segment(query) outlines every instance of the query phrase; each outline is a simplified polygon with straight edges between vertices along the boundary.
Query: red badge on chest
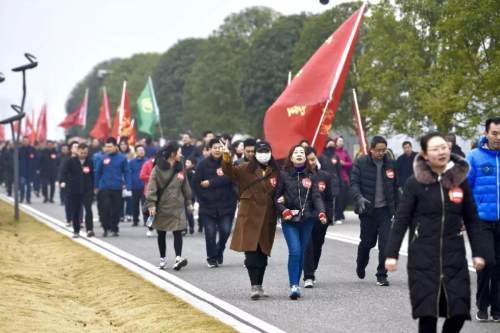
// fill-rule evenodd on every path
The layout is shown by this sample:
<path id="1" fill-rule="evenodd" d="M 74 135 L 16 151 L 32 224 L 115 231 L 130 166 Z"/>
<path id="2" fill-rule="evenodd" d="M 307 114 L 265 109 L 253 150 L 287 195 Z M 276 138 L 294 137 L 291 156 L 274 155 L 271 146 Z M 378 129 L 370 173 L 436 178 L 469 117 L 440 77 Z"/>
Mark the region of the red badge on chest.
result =
<path id="1" fill-rule="evenodd" d="M 326 188 L 326 183 L 322 181 L 318 182 L 318 189 L 320 192 L 324 192 Z"/>
<path id="2" fill-rule="evenodd" d="M 32 152 L 29 156 L 30 159 L 34 159 L 35 157 L 35 156 Z"/>
<path id="3" fill-rule="evenodd" d="M 394 179 L 395 175 L 394 170 L 392 169 L 388 169 L 387 168 L 386 173 L 387 178 L 392 179 Z"/>
<path id="4" fill-rule="evenodd" d="M 90 172 L 90 168 L 88 166 L 84 166 L 86 167 L 83 167 L 83 172 L 84 174 L 88 174 Z"/>
<path id="5" fill-rule="evenodd" d="M 273 188 L 277 186 L 277 180 L 274 176 L 273 178 L 269 178 L 271 179 L 269 180 L 271 185 Z"/>
<path id="6" fill-rule="evenodd" d="M 302 184 L 305 188 L 309 189 L 311 186 L 311 180 L 309 178 L 306 178 L 302 179 Z"/>
<path id="7" fill-rule="evenodd" d="M 181 181 L 184 181 L 184 174 L 183 172 L 179 172 L 177 175 L 177 179 Z"/>
<path id="8" fill-rule="evenodd" d="M 103 160 L 103 164 L 105 165 L 108 165 L 110 162 L 110 158 L 106 158 Z"/>
<path id="9" fill-rule="evenodd" d="M 56 154 L 52 154 L 50 155 L 51 159 L 56 159 L 57 155 L 56 157 Z"/>
<path id="10" fill-rule="evenodd" d="M 218 168 L 216 171 L 217 175 L 220 176 L 224 176 L 224 172 L 223 172 L 222 168 Z"/>
<path id="11" fill-rule="evenodd" d="M 337 159 L 336 158 L 332 158 L 331 161 L 333 165 L 336 165 L 337 163 Z"/>
<path id="12" fill-rule="evenodd" d="M 457 204 L 461 203 L 463 200 L 463 195 L 464 195 L 463 191 L 460 187 L 457 187 L 450 189 L 448 194 L 449 194 L 450 201 Z"/>

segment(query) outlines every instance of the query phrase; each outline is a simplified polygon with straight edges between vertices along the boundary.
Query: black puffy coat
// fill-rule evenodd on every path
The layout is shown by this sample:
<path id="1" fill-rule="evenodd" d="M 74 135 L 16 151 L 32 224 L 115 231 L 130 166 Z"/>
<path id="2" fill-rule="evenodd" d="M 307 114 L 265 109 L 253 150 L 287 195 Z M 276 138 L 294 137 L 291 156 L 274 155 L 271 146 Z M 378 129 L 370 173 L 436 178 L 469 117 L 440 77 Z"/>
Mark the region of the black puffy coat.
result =
<path id="1" fill-rule="evenodd" d="M 341 169 L 340 158 L 336 154 L 334 148 L 325 148 L 325 149 L 318 159 L 321 166 L 321 170 L 328 172 L 332 177 L 333 184 L 332 185 L 332 191 L 335 196 L 339 195 L 340 191 L 345 185 L 342 178 L 341 173 Z"/>
<path id="2" fill-rule="evenodd" d="M 299 172 L 294 169 L 281 171 L 278 179 L 278 183 L 276 191 L 274 195 L 275 206 L 276 206 L 280 215 L 287 209 L 294 210 L 300 210 L 303 206 L 304 210 L 304 218 L 307 219 L 313 218 L 318 220 L 319 213 L 326 213 L 323 201 L 318 190 L 318 184 L 315 183 L 314 174 L 307 168 Z M 283 196 L 284 198 L 284 203 L 279 203 L 278 199 Z"/>
<path id="3" fill-rule="evenodd" d="M 437 317 L 465 316 L 470 319 L 470 280 L 462 227 L 464 222 L 472 246 L 473 256 L 481 256 L 478 252 L 478 247 L 481 237 L 476 207 L 466 178 L 469 167 L 466 161 L 458 156 L 452 155 L 454 166 L 443 174 L 440 180 L 421 156 L 417 157 L 414 167 L 415 175 L 409 178 L 404 188 L 403 195 L 395 220 L 391 228 L 390 236 L 386 249 L 387 258 L 398 258 L 398 253 L 406 231 L 410 228 L 410 239 L 408 249 L 408 272 L 410 295 L 414 318 L 426 316 Z M 443 292 L 447 302 L 447 309 L 439 309 L 439 300 Z"/>
<path id="4" fill-rule="evenodd" d="M 371 202 L 367 210 L 361 215 L 370 215 L 373 209 L 373 205 L 375 201 L 376 184 L 377 176 L 377 167 L 370 154 L 359 157 L 359 158 L 355 160 L 351 173 L 350 182 L 351 180 L 351 193 L 355 204 L 359 198 L 363 197 Z M 391 212 L 393 215 L 398 204 L 398 188 L 395 161 L 391 159 L 386 155 L 383 159 L 382 169 L 383 185 L 386 202 Z"/>
<path id="5" fill-rule="evenodd" d="M 40 152 L 39 166 L 40 174 L 40 178 L 46 180 L 53 182 L 57 180 L 59 164 L 59 158 L 56 149 L 45 149 Z"/>
<path id="6" fill-rule="evenodd" d="M 63 167 L 60 181 L 66 184 L 66 189 L 67 193 L 74 194 L 79 194 L 92 195 L 94 188 L 94 169 L 93 164 L 91 160 L 87 158 L 82 164 L 78 157 L 72 157 L 65 163 Z"/>
<path id="7" fill-rule="evenodd" d="M 232 182 L 230 178 L 224 175 L 221 163 L 222 159 L 214 159 L 211 155 L 198 163 L 194 175 L 192 182 L 195 193 L 199 203 L 199 210 L 200 214 L 205 214 L 211 216 L 219 215 L 220 216 L 232 214 L 235 212 L 237 203 L 237 195 Z M 200 183 L 205 180 L 208 180 L 210 184 L 208 188 L 201 187 Z"/>
<path id="8" fill-rule="evenodd" d="M 336 194 L 334 194 L 335 188 L 335 182 L 332 175 L 325 171 L 321 170 L 318 170 L 313 174 L 312 179 L 313 183 L 317 188 L 323 202 L 328 221 L 328 223 L 332 223 L 334 216 L 334 198 Z M 315 214 L 316 216 L 320 213 L 315 210 Z M 338 194 L 338 188 L 336 193 Z M 338 187 L 338 183 L 336 186 Z"/>

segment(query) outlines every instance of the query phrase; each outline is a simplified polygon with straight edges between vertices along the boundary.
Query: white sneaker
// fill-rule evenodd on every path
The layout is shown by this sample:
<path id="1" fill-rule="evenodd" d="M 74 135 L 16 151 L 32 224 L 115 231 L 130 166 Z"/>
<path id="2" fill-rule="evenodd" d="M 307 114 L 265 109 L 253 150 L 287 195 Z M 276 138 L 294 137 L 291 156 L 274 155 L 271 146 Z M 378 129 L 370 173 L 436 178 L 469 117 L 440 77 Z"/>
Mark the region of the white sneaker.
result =
<path id="1" fill-rule="evenodd" d="M 306 279 L 304 282 L 304 288 L 313 288 L 314 286 L 314 281 L 311 279 Z"/>
<path id="2" fill-rule="evenodd" d="M 146 235 L 148 238 L 153 237 L 153 232 L 152 231 L 148 229 L 146 233 Z"/>
<path id="3" fill-rule="evenodd" d="M 166 266 L 166 259 L 164 258 L 160 258 L 159 268 L 162 269 L 164 269 Z"/>
<path id="4" fill-rule="evenodd" d="M 301 297 L 300 289 L 299 286 L 295 285 L 293 285 L 290 290 L 290 296 L 289 294 L 290 299 L 295 300 L 296 300 Z"/>
<path id="5" fill-rule="evenodd" d="M 177 256 L 176 259 L 174 266 L 173 264 L 173 269 L 177 271 L 179 271 L 181 268 L 186 266 L 188 262 L 186 258 L 183 258 L 179 256 Z"/>
<path id="6" fill-rule="evenodd" d="M 336 223 L 334 224 L 338 225 L 342 225 L 343 224 L 343 220 L 338 220 L 334 222 Z"/>

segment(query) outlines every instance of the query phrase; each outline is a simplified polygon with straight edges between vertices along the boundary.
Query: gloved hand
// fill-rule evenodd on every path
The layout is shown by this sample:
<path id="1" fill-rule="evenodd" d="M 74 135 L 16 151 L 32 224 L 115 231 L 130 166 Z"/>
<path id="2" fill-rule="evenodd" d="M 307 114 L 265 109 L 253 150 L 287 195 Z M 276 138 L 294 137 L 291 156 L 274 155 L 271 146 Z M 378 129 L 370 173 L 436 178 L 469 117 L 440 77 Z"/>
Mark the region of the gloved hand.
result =
<path id="1" fill-rule="evenodd" d="M 369 208 L 371 204 L 371 202 L 365 198 L 364 197 L 360 197 L 357 201 L 357 212 L 358 214 L 362 214 L 366 212 Z"/>

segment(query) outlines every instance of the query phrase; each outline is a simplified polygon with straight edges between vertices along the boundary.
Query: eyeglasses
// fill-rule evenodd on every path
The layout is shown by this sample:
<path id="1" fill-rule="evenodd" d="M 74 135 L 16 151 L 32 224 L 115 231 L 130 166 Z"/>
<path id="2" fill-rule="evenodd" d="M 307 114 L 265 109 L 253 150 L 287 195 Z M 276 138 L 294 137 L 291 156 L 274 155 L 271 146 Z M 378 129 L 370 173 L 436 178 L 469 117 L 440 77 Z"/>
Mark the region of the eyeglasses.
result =
<path id="1" fill-rule="evenodd" d="M 440 145 L 442 146 L 437 146 L 429 147 L 427 148 L 427 152 L 437 153 L 449 151 L 449 149 L 448 145 Z"/>

